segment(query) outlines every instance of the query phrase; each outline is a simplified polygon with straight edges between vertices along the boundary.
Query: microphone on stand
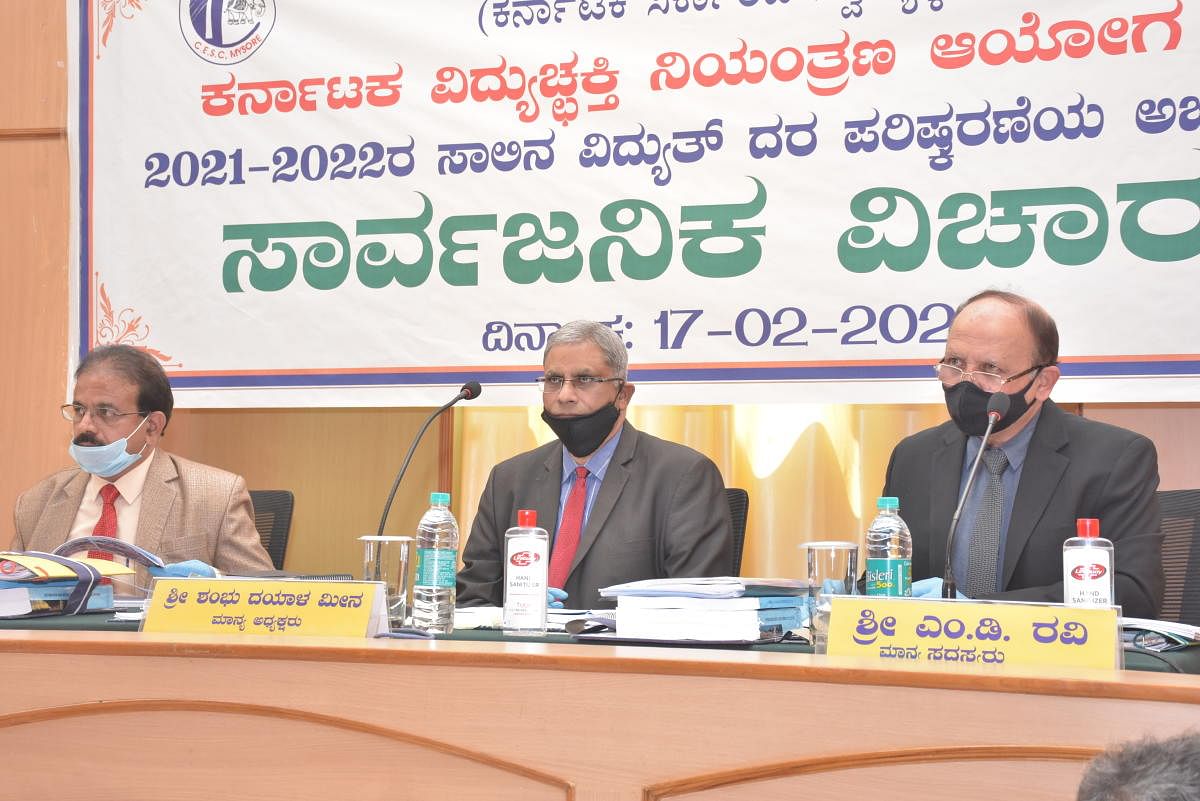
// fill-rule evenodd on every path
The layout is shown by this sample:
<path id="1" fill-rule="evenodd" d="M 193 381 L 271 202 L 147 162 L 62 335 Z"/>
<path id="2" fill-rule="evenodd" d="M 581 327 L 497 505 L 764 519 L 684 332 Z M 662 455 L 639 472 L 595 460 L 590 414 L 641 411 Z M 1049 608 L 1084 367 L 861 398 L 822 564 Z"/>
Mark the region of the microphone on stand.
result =
<path id="1" fill-rule="evenodd" d="M 942 598 L 956 598 L 956 584 L 952 568 L 952 550 L 959 518 L 966 499 L 970 493 L 977 474 L 982 455 L 994 426 L 1008 411 L 1010 404 L 1010 396 L 998 390 L 989 397 L 987 408 L 988 423 L 982 438 L 981 446 L 971 466 L 965 486 L 960 496 L 950 524 L 947 540 Z"/>
<path id="2" fill-rule="evenodd" d="M 426 430 L 437 417 L 461 400 L 471 400 L 477 398 L 481 393 L 481 386 L 479 382 L 473 380 L 465 383 L 457 394 L 448 402 L 433 412 L 425 421 L 414 438 L 406 455 L 386 501 L 377 532 L 378 536 L 383 536 L 385 525 L 395 496 L 402 479 L 410 463 L 416 448 Z"/>

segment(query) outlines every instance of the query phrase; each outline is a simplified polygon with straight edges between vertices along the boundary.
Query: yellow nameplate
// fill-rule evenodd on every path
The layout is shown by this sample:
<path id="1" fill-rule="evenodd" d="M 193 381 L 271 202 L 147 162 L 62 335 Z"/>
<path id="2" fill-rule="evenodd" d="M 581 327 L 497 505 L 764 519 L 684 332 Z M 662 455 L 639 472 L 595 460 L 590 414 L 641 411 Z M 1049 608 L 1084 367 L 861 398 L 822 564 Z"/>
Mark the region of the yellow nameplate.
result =
<path id="1" fill-rule="evenodd" d="M 168 578 L 156 579 L 141 630 L 146 632 L 334 636 L 365 637 L 386 630 L 386 612 L 379 582 L 339 582 L 228 578 Z"/>
<path id="2" fill-rule="evenodd" d="M 967 670 L 1049 666 L 1110 669 L 1120 667 L 1120 649 L 1117 608 L 1083 608 L 1046 604 L 852 596 L 833 596 L 828 641 L 829 655 L 869 657 L 895 663 L 939 665 L 953 664 Z"/>

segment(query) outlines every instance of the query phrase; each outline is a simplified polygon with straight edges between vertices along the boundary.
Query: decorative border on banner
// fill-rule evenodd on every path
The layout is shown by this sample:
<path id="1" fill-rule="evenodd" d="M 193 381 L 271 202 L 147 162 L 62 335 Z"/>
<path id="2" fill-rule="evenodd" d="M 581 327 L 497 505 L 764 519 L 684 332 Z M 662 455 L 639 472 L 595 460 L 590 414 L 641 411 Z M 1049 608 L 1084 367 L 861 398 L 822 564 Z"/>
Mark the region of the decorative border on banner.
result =
<path id="1" fill-rule="evenodd" d="M 79 322 L 78 357 L 81 361 L 89 351 L 92 339 L 91 324 L 94 300 L 91 288 L 91 264 L 92 260 L 91 223 L 92 200 L 91 161 L 92 146 L 91 109 L 93 98 L 92 42 L 94 35 L 94 23 L 89 0 L 78 0 L 80 23 L 79 47 L 81 51 L 79 61 L 79 156 L 80 167 L 79 204 L 80 208 L 79 229 L 80 242 L 79 259 Z"/>
<path id="2" fill-rule="evenodd" d="M 357 370 L 312 370 L 241 372 L 187 372 L 170 374 L 172 387 L 181 389 L 250 388 L 273 387 L 288 388 L 354 386 L 413 386 L 450 385 L 487 376 L 488 383 L 516 385 L 533 382 L 541 373 L 539 369 L 509 366 L 468 366 L 420 369 L 380 368 Z M 932 377 L 931 361 L 902 361 L 688 364 L 651 364 L 630 366 L 631 380 L 644 383 L 744 381 L 764 382 L 790 381 L 910 380 Z M 1157 357 L 1093 357 L 1077 360 L 1065 360 L 1060 366 L 1065 377 L 1151 377 L 1200 375 L 1200 354 Z"/>

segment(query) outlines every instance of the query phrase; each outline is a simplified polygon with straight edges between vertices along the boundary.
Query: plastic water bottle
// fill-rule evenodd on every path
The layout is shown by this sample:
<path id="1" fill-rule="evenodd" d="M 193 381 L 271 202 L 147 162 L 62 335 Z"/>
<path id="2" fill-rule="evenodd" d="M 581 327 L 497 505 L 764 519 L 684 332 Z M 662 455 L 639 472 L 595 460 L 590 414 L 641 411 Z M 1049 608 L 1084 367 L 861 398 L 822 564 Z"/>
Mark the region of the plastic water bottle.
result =
<path id="1" fill-rule="evenodd" d="M 1110 540 L 1100 537 L 1100 525 L 1097 519 L 1079 518 L 1076 523 L 1077 536 L 1067 539 L 1063 546 L 1064 603 L 1069 606 L 1112 606 L 1115 599 L 1114 561 L 1114 546 Z"/>
<path id="2" fill-rule="evenodd" d="M 537 514 L 535 510 L 519 510 L 517 514 L 517 526 L 508 529 L 505 535 L 505 583 L 503 617 L 503 629 L 527 635 L 544 635 L 547 628 L 547 602 L 549 539 L 547 530 L 537 526 Z"/>
<path id="3" fill-rule="evenodd" d="M 436 633 L 452 633 L 456 590 L 455 585 L 459 532 L 457 523 L 449 508 L 450 493 L 432 492 L 430 498 L 431 505 L 419 522 L 417 533 L 417 565 L 413 596 L 413 627 Z"/>
<path id="4" fill-rule="evenodd" d="M 867 555 L 866 594 L 885 596 L 912 596 L 912 541 L 909 529 L 899 514 L 899 503 L 896 497 L 886 496 L 878 498 L 877 505 L 878 512 L 867 532 Z"/>

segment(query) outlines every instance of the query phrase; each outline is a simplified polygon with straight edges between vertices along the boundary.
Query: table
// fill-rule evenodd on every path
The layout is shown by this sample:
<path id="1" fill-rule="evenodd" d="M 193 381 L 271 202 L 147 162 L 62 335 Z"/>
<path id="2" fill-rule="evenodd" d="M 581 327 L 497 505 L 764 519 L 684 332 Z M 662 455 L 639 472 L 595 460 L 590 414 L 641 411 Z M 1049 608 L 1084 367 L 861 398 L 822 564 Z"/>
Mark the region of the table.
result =
<path id="1" fill-rule="evenodd" d="M 49 616 L 15 619 L 0 619 L 0 629 L 123 631 L 139 631 L 139 622 L 114 620 L 110 612 L 99 612 L 68 616 Z M 1180 651 L 1161 653 L 1141 650 L 1125 652 L 1125 669 L 1160 672 L 1200 674 L 1200 646 Z M 539 642 L 569 643 L 576 642 L 566 634 L 550 634 L 544 639 L 514 637 L 495 630 L 459 630 L 445 639 L 478 641 Z M 769 652 L 796 653 L 812 653 L 811 647 L 805 644 L 789 642 L 776 644 L 754 646 L 749 650 Z"/>
<path id="2" fill-rule="evenodd" d="M 998 676 L 887 666 L 798 653 L 498 641 L 189 636 L 124 632 L 0 630 L 0 747 L 7 756 L 6 795 L 25 798 L 52 790 L 55 797 L 322 799 L 687 799 L 691 801 L 833 797 L 1052 799 L 1071 798 L 1085 761 L 1111 741 L 1184 731 L 1200 722 L 1200 677 L 1120 671 Z"/>

